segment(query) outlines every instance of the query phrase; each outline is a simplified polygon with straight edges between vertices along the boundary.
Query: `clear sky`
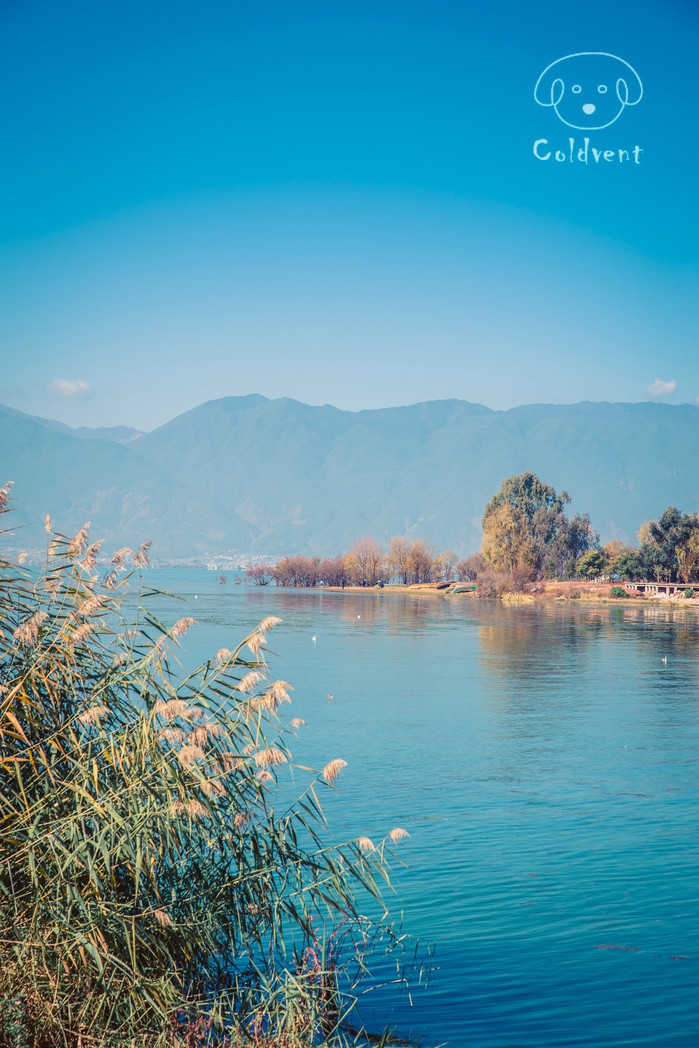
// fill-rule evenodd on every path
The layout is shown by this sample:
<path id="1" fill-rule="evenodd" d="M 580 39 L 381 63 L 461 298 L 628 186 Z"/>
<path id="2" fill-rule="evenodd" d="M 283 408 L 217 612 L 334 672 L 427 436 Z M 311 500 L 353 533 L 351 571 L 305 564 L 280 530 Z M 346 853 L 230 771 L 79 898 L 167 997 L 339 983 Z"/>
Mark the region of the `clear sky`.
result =
<path id="1" fill-rule="evenodd" d="M 254 392 L 358 409 L 457 396 L 501 409 L 523 403 L 598 400 L 692 402 L 699 396 L 698 333 L 699 173 L 699 6 L 695 0 L 589 0 L 584 3 L 452 0 L 238 2 L 0 0 L 0 364 L 0 403 L 74 425 L 131 425 L 148 430 L 210 398 Z M 604 129 L 575 128 L 533 98 L 535 84 L 550 62 L 579 52 L 607 52 L 628 62 L 641 78 L 644 96 Z M 585 83 L 590 61 L 581 73 L 568 65 L 563 81 Z M 577 159 L 588 137 L 587 162 Z"/>

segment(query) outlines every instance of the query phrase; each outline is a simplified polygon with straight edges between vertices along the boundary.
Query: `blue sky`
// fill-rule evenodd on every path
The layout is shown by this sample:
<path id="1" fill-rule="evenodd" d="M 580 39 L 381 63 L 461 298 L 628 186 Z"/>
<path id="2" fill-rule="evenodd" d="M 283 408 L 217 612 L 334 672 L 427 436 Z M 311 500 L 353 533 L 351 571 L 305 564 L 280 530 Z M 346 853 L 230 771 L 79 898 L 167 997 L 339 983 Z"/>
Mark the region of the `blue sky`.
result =
<path id="1" fill-rule="evenodd" d="M 455 396 L 501 409 L 523 403 L 598 400 L 692 402 L 699 396 L 697 267 L 699 140 L 697 135 L 699 7 L 683 0 L 561 3 L 380 2 L 191 3 L 1 0 L 0 65 L 3 155 L 0 167 L 0 403 L 76 425 L 128 424 L 147 430 L 209 398 L 254 392 L 358 409 Z M 603 130 L 573 130 L 533 98 L 534 84 L 547 65 L 565 55 L 590 51 L 611 52 L 632 65 L 643 81 L 643 98 Z M 589 137 L 588 163 L 568 160 L 572 136 L 575 155 Z"/>

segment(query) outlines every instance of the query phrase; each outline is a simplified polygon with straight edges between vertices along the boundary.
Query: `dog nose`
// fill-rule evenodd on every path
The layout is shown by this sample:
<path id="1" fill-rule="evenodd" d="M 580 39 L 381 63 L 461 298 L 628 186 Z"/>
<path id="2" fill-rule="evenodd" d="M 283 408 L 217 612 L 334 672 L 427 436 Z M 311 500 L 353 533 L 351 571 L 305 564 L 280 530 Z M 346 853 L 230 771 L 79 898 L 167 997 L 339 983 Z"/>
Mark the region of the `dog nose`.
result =
<path id="1" fill-rule="evenodd" d="M 582 106 L 583 111 L 587 115 L 591 115 L 596 111 L 596 106 L 591 103 L 587 103 Z"/>

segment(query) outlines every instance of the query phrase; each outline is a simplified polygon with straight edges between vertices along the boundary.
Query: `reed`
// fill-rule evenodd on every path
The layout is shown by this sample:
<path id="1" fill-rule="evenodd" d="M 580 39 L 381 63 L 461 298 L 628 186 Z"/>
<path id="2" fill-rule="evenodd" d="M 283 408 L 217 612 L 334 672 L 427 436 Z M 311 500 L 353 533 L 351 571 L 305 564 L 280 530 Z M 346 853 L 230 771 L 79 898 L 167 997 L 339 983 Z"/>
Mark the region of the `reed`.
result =
<path id="1" fill-rule="evenodd" d="M 395 828 L 377 848 L 364 838 L 335 847 L 326 841 L 319 789 L 331 788 L 345 762 L 336 757 L 309 780 L 294 804 L 278 812 L 273 805 L 275 778 L 294 762 L 287 741 L 304 721 L 280 722 L 277 708 L 289 700 L 289 683 L 269 680 L 264 637 L 278 622 L 268 617 L 232 650 L 221 649 L 193 672 L 176 674 L 173 653 L 195 621 L 184 617 L 168 628 L 152 614 L 142 582 L 133 621 L 125 622 L 124 586 L 136 587 L 149 550 L 119 550 L 101 577 L 96 569 L 100 543 L 90 544 L 87 525 L 71 539 L 54 532 L 49 517 L 46 568 L 38 575 L 3 560 L 0 570 L 0 1048 L 192 1048 L 208 1046 L 287 1048 L 368 1043 L 356 1006 L 372 949 L 399 949 L 399 937 L 387 921 L 361 917 L 357 900 L 372 896 L 383 907 L 389 845 L 406 834 Z"/>

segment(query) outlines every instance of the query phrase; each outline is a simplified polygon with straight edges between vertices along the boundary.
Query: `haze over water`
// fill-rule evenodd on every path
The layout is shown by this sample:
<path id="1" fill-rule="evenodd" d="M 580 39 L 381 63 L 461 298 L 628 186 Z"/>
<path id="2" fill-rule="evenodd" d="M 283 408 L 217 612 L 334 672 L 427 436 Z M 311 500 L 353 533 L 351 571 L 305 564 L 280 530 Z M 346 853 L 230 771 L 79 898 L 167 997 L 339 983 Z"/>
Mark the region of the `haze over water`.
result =
<path id="1" fill-rule="evenodd" d="M 378 992 L 373 1004 L 377 1029 L 388 1019 L 404 1032 L 423 1033 L 423 1043 L 486 1048 L 553 1048 L 564 1045 L 690 1047 L 699 1041 L 699 849 L 697 840 L 699 620 L 690 613 L 653 607 L 561 605 L 509 608 L 490 601 L 324 593 L 219 585 L 211 572 L 148 572 L 148 581 L 186 596 L 186 603 L 157 603 L 166 622 L 191 613 L 200 623 L 187 637 L 186 662 L 204 657 L 242 637 L 267 613 L 285 620 L 271 636 L 271 673 L 294 684 L 293 705 L 280 712 L 307 720 L 292 748 L 298 762 L 319 768 L 334 756 L 348 761 L 335 792 L 322 794 L 333 839 L 369 836 L 377 842 L 395 825 L 412 834 L 395 849 L 408 866 L 392 871 L 398 895 L 388 901 L 394 914 L 404 911 L 404 929 L 436 948 L 431 985 L 408 996 L 395 988 Z"/>

